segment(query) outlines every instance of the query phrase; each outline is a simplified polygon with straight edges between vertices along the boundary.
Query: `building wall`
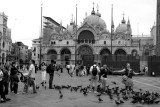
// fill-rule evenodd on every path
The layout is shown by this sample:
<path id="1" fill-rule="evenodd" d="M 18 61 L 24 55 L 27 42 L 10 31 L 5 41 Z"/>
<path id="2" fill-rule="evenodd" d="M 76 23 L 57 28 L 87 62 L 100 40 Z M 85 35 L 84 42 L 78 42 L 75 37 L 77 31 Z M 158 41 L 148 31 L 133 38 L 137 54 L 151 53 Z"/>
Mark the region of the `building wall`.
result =
<path id="1" fill-rule="evenodd" d="M 0 33 L 1 33 L 0 37 L 1 35 L 0 40 L 0 56 L 3 58 L 0 58 L 0 61 L 4 63 L 7 62 L 5 61 L 10 59 L 8 59 L 8 55 L 10 55 L 11 51 L 11 42 L 12 44 L 11 35 L 11 28 L 10 30 L 7 26 L 7 22 L 8 18 L 4 13 L 0 13 Z"/>
<path id="2" fill-rule="evenodd" d="M 157 19 L 156 23 L 157 27 L 156 25 L 157 28 L 156 35 L 157 38 L 156 43 L 157 41 L 156 46 L 157 46 L 156 49 L 156 55 L 160 56 L 160 0 L 157 0 L 157 17 L 156 21 Z"/>

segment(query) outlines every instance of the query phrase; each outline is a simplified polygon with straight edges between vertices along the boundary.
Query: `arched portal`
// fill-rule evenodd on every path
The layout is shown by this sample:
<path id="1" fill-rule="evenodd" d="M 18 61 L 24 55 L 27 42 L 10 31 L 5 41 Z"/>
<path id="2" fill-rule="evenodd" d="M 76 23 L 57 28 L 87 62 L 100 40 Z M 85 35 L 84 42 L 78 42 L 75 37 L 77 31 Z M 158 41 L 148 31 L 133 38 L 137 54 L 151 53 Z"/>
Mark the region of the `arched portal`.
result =
<path id="1" fill-rule="evenodd" d="M 57 58 L 57 52 L 53 49 L 52 49 L 47 52 L 48 60 L 56 60 Z"/>
<path id="2" fill-rule="evenodd" d="M 66 65 L 70 63 L 69 62 L 71 58 L 71 53 L 69 49 L 65 48 L 66 49 L 62 49 L 61 52 L 61 58 L 62 64 Z"/>
<path id="3" fill-rule="evenodd" d="M 137 50 L 132 50 L 132 56 L 137 56 Z"/>
<path id="4" fill-rule="evenodd" d="M 128 54 L 124 51 L 126 50 L 120 49 L 119 49 L 115 51 L 115 55 L 119 56 L 123 55 L 127 55 Z"/>
<path id="5" fill-rule="evenodd" d="M 80 54 L 80 58 L 82 61 L 83 65 L 87 66 L 88 64 L 91 65 L 93 64 L 94 60 L 93 50 L 90 46 L 86 45 L 84 45 L 80 47 L 78 51 L 79 56 Z"/>
<path id="6" fill-rule="evenodd" d="M 105 48 L 106 49 L 102 49 L 100 52 L 101 59 L 101 63 L 102 65 L 107 63 L 109 56 L 110 58 L 111 53 L 109 49 Z"/>
<path id="7" fill-rule="evenodd" d="M 82 33 L 81 31 L 78 37 L 78 43 L 94 43 L 95 39 L 94 40 L 94 35 L 91 31 L 87 30 L 83 30 Z"/>

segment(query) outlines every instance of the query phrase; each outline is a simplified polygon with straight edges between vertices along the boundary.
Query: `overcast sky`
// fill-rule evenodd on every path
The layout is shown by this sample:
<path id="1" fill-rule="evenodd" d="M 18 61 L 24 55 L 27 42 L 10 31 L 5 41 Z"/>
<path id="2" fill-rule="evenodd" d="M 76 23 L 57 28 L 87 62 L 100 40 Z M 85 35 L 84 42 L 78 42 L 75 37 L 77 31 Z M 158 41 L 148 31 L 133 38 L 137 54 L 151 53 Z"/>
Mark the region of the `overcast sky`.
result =
<path id="1" fill-rule="evenodd" d="M 145 36 L 150 34 L 150 29 L 153 25 L 156 20 L 156 1 L 158 0 L 0 0 L 0 12 L 4 12 L 8 17 L 8 27 L 11 28 L 12 32 L 12 38 L 13 42 L 18 41 L 22 41 L 22 42 L 30 47 L 32 46 L 32 40 L 39 37 L 40 33 L 41 13 L 41 5 L 43 2 L 43 16 L 47 16 L 50 17 L 59 23 L 62 21 L 62 25 L 65 27 L 69 24 L 72 18 L 72 13 L 74 18 L 75 18 L 76 10 L 76 3 L 78 6 L 78 12 L 77 10 L 78 17 L 77 21 L 79 26 L 81 21 L 82 23 L 86 13 L 87 11 L 87 15 L 90 15 L 93 7 L 93 1 L 94 3 L 95 10 L 97 10 L 97 3 L 99 6 L 99 11 L 101 14 L 101 18 L 106 22 L 107 28 L 110 32 L 111 20 L 111 4 L 113 4 L 113 16 L 114 20 L 115 28 L 118 26 L 121 21 L 123 17 L 123 12 L 125 13 L 124 17 L 126 20 L 130 19 L 130 21 L 132 29 L 132 34 L 134 35 L 138 35 L 136 34 L 142 35 L 142 32 Z"/>

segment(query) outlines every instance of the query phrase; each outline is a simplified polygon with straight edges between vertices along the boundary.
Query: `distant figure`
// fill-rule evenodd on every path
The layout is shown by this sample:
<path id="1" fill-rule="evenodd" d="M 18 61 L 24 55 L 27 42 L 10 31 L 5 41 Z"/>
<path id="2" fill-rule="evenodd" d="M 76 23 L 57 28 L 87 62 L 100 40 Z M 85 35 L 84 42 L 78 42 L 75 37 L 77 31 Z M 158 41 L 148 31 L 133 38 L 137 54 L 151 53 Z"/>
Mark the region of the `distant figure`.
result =
<path id="1" fill-rule="evenodd" d="M 70 73 L 70 65 L 69 63 L 66 67 L 66 68 L 68 72 L 69 75 Z"/>

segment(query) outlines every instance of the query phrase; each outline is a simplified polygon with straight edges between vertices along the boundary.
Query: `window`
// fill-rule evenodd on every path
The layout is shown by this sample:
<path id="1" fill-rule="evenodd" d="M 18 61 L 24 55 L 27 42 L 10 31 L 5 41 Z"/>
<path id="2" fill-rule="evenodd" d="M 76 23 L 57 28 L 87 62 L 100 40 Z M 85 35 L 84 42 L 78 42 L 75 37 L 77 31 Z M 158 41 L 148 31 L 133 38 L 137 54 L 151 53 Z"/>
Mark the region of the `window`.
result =
<path id="1" fill-rule="evenodd" d="M 51 42 L 51 46 L 53 44 L 52 40 Z"/>
<path id="2" fill-rule="evenodd" d="M 38 53 L 38 57 L 39 59 L 39 55 Z"/>
<path id="3" fill-rule="evenodd" d="M 118 41 L 118 44 L 121 44 L 121 41 Z"/>
<path id="4" fill-rule="evenodd" d="M 53 43 L 54 44 L 56 44 L 55 40 Z"/>
<path id="5" fill-rule="evenodd" d="M 104 41 L 104 44 L 106 44 L 106 41 Z"/>
<path id="6" fill-rule="evenodd" d="M 67 42 L 67 46 L 69 44 L 68 40 Z"/>
<path id="7" fill-rule="evenodd" d="M 36 43 L 36 41 L 33 42 Z"/>
<path id="8" fill-rule="evenodd" d="M 34 55 L 35 56 L 36 56 L 35 52 Z"/>

